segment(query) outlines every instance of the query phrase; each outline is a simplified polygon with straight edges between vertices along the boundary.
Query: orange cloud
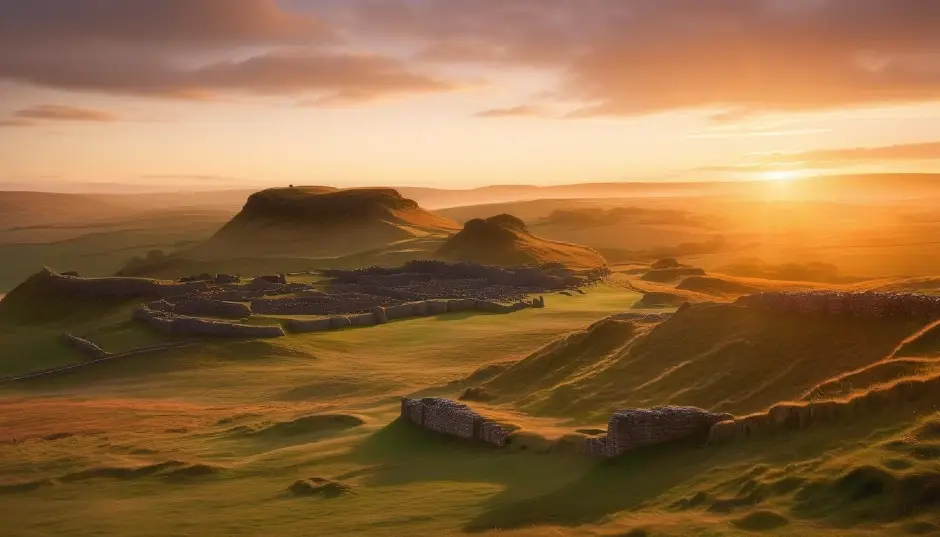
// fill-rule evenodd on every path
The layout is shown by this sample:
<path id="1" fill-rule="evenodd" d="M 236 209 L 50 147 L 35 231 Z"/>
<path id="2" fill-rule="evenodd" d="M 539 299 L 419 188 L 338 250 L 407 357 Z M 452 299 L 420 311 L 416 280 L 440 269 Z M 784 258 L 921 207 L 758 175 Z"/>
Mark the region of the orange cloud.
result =
<path id="1" fill-rule="evenodd" d="M 293 95 L 314 94 L 325 101 L 367 101 L 382 97 L 452 90 L 457 85 L 419 72 L 395 58 L 373 54 L 352 54 L 327 45 L 337 44 L 336 30 L 309 14 L 286 11 L 272 0 L 91 0 L 80 2 L 68 0 L 31 0 L 28 4 L 14 0 L 0 0 L 0 79 L 67 90 L 205 100 L 209 100 L 221 93 L 250 93 L 270 95 Z"/>
<path id="2" fill-rule="evenodd" d="M 860 147 L 820 150 L 792 153 L 774 153 L 765 156 L 766 160 L 774 162 L 807 162 L 812 164 L 823 163 L 840 163 L 851 164 L 894 161 L 940 160 L 940 142 L 917 143 L 870 147 Z"/>
<path id="3" fill-rule="evenodd" d="M 481 111 L 475 114 L 475 117 L 484 118 L 519 117 L 535 117 L 544 116 L 545 114 L 542 108 L 535 106 L 522 105 L 520 106 L 505 108 L 497 108 Z"/>
<path id="4" fill-rule="evenodd" d="M 928 0 L 821 0 L 817 1 L 727 0 L 707 2 L 700 0 L 481 0 L 473 2 L 433 0 L 417 3 L 405 0 L 382 2 L 382 14 L 392 12 L 389 3 L 398 4 L 396 16 L 387 20 L 374 11 L 376 2 L 348 0 L 339 19 L 375 37 L 416 40 L 425 44 L 421 58 L 449 63 L 468 62 L 542 68 L 556 71 L 562 78 L 556 97 L 583 102 L 572 117 L 639 115 L 681 109 L 716 108 L 730 111 L 718 119 L 728 119 L 766 111 L 798 111 L 940 100 L 940 3 Z"/>
<path id="5" fill-rule="evenodd" d="M 100 110 L 80 108 L 60 105 L 40 105 L 19 110 L 13 114 L 18 118 L 29 120 L 79 121 L 90 122 L 110 122 L 119 119 L 113 114 Z"/>

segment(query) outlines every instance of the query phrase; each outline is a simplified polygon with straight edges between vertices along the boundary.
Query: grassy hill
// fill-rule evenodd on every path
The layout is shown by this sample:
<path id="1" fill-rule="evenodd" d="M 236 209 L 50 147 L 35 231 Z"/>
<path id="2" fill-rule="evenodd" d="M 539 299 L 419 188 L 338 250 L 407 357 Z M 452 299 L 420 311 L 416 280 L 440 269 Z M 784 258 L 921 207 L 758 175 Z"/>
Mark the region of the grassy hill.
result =
<path id="1" fill-rule="evenodd" d="M 906 339 L 924 327 L 911 320 L 827 318 L 769 313 L 731 304 L 701 303 L 681 310 L 671 319 L 653 327 L 636 321 L 607 320 L 580 333 L 562 339 L 504 370 L 481 385 L 487 392 L 525 411 L 542 415 L 599 419 L 618 408 L 647 407 L 668 404 L 689 405 L 738 414 L 760 411 L 780 401 L 799 399 L 838 375 L 884 361 Z M 857 390 L 894 377 L 874 378 L 863 384 L 855 384 Z"/>
<path id="2" fill-rule="evenodd" d="M 227 255 L 227 248 L 236 247 L 240 253 L 248 252 L 268 254 L 287 253 L 313 255 L 346 255 L 385 246 L 397 242 L 455 230 L 459 226 L 448 220 L 425 211 L 414 201 L 403 197 L 394 189 L 362 189 L 338 190 L 319 187 L 299 187 L 265 190 L 251 195 L 242 210 L 204 245 L 199 250 L 199 254 L 212 256 Z"/>
<path id="3" fill-rule="evenodd" d="M 571 268 L 595 268 L 607 264 L 602 256 L 592 249 L 578 245 L 543 239 L 532 234 L 523 221 L 513 216 L 503 214 L 484 219 L 475 219 L 466 223 L 464 229 L 449 239 L 437 252 L 442 259 L 476 262 L 480 263 L 511 266 L 559 263 Z"/>

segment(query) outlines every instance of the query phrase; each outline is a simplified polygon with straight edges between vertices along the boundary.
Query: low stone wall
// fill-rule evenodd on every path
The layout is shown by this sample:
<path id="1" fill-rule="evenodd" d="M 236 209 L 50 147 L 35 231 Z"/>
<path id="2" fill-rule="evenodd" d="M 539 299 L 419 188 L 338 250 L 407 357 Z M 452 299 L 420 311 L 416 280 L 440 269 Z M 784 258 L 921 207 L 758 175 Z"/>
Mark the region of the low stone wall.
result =
<path id="1" fill-rule="evenodd" d="M 609 420 L 606 437 L 588 439 L 584 447 L 585 453 L 595 456 L 615 457 L 635 448 L 675 441 L 697 436 L 706 437 L 711 427 L 717 423 L 734 418 L 729 414 L 717 414 L 693 407 L 668 406 L 648 409 L 630 409 L 618 411 Z"/>
<path id="2" fill-rule="evenodd" d="M 309 320 L 289 320 L 284 324 L 290 332 L 299 333 L 319 332 L 338 328 L 371 326 L 395 320 L 469 311 L 480 311 L 490 313 L 507 314 L 529 308 L 544 308 L 544 298 L 540 297 L 528 302 L 520 302 L 508 305 L 495 302 L 470 299 L 434 300 L 408 303 L 387 307 L 375 306 L 371 312 L 345 316 L 334 316 L 326 318 Z"/>
<path id="3" fill-rule="evenodd" d="M 107 352 L 97 345 L 92 342 L 69 333 L 64 333 L 61 337 L 64 343 L 70 347 L 79 351 L 93 360 L 103 359 L 109 357 L 111 354 Z"/>
<path id="4" fill-rule="evenodd" d="M 785 433 L 852 419 L 870 419 L 874 413 L 887 409 L 896 409 L 907 402 L 928 403 L 933 407 L 940 403 L 940 376 L 911 378 L 843 400 L 833 400 L 804 403 L 784 403 L 776 405 L 766 412 L 725 420 L 712 426 L 709 433 L 709 443 L 724 443 L 748 439 L 754 437 Z"/>
<path id="5" fill-rule="evenodd" d="M 401 405 L 401 418 L 435 432 L 469 440 L 476 440 L 500 447 L 504 446 L 507 442 L 508 434 L 502 427 L 495 423 L 487 420 L 466 405 L 442 398 L 429 398 L 417 399 L 403 398 Z"/>
<path id="6" fill-rule="evenodd" d="M 173 334 L 207 336 L 217 338 L 265 338 L 280 337 L 286 335 L 280 326 L 256 326 L 232 323 L 185 316 L 154 310 L 146 306 L 140 306 L 133 312 L 133 319 L 143 322 L 160 331 Z"/>
<path id="7" fill-rule="evenodd" d="M 63 293 L 92 297 L 102 297 L 125 298 L 143 296 L 165 297 L 190 293 L 207 287 L 207 282 L 175 283 L 143 278 L 108 277 L 102 278 L 86 278 L 62 275 L 45 269 L 42 274 L 51 287 Z"/>
<path id="8" fill-rule="evenodd" d="M 823 314 L 877 318 L 895 317 L 933 319 L 940 318 L 940 296 L 900 293 L 865 292 L 813 291 L 811 292 L 769 292 L 750 295 L 739 298 L 737 303 L 751 307 L 780 312 L 790 312 L 808 314 Z"/>
<path id="9" fill-rule="evenodd" d="M 240 319 L 248 317 L 252 314 L 252 310 L 246 304 L 206 298 L 199 296 L 184 296 L 175 301 L 173 299 L 154 302 L 149 305 L 150 309 L 188 316 L 207 316 L 234 319 Z"/>

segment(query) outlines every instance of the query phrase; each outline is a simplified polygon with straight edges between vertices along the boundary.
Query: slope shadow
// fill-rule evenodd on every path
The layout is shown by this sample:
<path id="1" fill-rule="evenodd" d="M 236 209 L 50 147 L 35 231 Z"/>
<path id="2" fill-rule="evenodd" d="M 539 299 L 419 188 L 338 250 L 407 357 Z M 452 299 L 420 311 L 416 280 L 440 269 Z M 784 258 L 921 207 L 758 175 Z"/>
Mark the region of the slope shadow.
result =
<path id="1" fill-rule="evenodd" d="M 504 530 L 546 524 L 571 527 L 598 522 L 616 513 L 644 508 L 680 487 L 683 495 L 708 486 L 701 480 L 706 474 L 762 465 L 780 467 L 817 460 L 822 455 L 855 448 L 863 438 L 865 443 L 896 430 L 889 420 L 881 424 L 890 426 L 879 431 L 873 421 L 861 424 L 838 425 L 803 433 L 755 439 L 732 445 L 704 447 L 678 444 L 635 451 L 624 457 L 609 461 L 593 459 L 580 454 L 501 450 L 436 434 L 398 420 L 373 434 L 340 458 L 345 462 L 383 468 L 370 476 L 364 485 L 378 487 L 431 481 L 499 484 L 503 490 L 484 501 L 482 512 L 464 523 L 464 531 L 479 532 L 499 528 Z"/>

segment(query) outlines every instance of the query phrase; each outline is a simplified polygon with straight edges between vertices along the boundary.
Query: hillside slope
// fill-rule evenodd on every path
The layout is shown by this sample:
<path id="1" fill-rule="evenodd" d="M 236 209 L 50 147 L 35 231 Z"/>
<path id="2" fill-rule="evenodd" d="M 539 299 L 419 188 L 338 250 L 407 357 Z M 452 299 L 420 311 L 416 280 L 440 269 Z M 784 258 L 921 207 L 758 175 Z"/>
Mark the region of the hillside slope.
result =
<path id="1" fill-rule="evenodd" d="M 458 261 L 471 261 L 479 263 L 509 266 L 528 265 L 537 265 L 547 263 L 559 263 L 571 268 L 594 268 L 603 266 L 607 263 L 600 254 L 588 247 L 543 239 L 532 234 L 523 221 L 511 215 L 503 214 L 484 219 L 475 219 L 466 223 L 463 230 L 456 234 L 441 247 L 438 254 L 441 258 Z"/>
<path id="2" fill-rule="evenodd" d="M 684 308 L 670 319 L 652 328 L 634 322 L 606 321 L 546 347 L 490 378 L 482 386 L 487 392 L 535 414 L 598 419 L 618 408 L 647 407 L 666 404 L 689 405 L 738 414 L 760 411 L 777 402 L 798 399 L 824 383 L 845 373 L 877 363 L 892 355 L 901 342 L 924 327 L 909 319 L 869 319 L 810 316 L 767 312 L 731 304 L 702 303 Z M 876 376 L 870 382 L 882 380 Z"/>

